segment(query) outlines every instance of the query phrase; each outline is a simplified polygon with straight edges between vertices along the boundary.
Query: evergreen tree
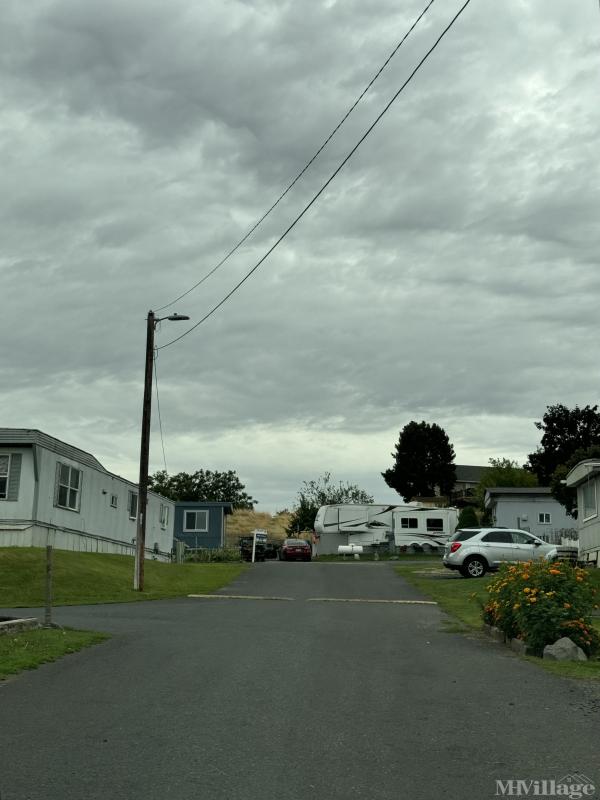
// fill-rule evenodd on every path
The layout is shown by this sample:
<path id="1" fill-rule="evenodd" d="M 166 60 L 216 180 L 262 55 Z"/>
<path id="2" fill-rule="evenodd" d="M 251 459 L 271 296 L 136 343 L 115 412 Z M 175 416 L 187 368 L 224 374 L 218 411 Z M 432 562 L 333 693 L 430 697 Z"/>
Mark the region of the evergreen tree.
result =
<path id="1" fill-rule="evenodd" d="M 399 440 L 392 455 L 395 465 L 381 474 L 389 486 L 397 491 L 407 502 L 419 496 L 449 495 L 454 487 L 456 476 L 454 461 L 455 453 L 447 435 L 441 427 L 434 423 L 410 421 L 400 432 Z"/>

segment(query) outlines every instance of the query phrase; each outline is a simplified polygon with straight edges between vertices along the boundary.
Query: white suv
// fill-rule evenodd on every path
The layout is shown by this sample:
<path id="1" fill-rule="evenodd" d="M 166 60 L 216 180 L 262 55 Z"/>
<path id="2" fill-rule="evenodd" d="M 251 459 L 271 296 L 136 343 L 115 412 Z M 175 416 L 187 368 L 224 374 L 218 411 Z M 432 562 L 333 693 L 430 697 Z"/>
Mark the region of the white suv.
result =
<path id="1" fill-rule="evenodd" d="M 549 544 L 527 532 L 517 529 L 495 528 L 466 528 L 457 530 L 444 546 L 443 563 L 448 569 L 457 570 L 466 578 L 483 576 L 486 572 L 496 570 L 502 562 L 532 561 L 537 559 L 556 560 L 564 556 L 556 545 Z"/>

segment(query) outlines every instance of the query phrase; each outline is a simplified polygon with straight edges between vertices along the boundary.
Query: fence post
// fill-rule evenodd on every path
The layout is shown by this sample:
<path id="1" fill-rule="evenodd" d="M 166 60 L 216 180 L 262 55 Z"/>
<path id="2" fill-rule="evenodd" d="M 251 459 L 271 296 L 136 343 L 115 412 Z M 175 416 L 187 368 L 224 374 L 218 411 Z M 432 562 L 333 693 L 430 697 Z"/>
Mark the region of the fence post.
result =
<path id="1" fill-rule="evenodd" d="M 45 594 L 45 606 L 44 627 L 53 627 L 52 618 L 52 551 L 53 549 L 51 545 L 47 545 L 46 550 L 46 571 Z"/>

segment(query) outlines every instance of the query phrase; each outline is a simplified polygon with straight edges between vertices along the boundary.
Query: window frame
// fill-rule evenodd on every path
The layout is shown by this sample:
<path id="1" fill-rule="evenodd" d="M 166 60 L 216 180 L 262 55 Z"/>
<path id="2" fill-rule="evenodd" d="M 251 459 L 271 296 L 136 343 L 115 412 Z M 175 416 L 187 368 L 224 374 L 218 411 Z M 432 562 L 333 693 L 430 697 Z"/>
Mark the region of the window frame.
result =
<path id="1" fill-rule="evenodd" d="M 82 488 L 83 482 L 83 470 L 61 461 L 56 461 L 56 470 L 54 506 L 65 510 L 80 513 Z M 60 502 L 61 489 L 67 489 L 66 501 L 64 504 Z M 68 482 L 64 483 L 62 477 L 63 468 L 69 470 Z M 74 472 L 78 475 L 78 479 L 77 486 L 72 485 L 72 477 Z M 70 505 L 71 492 L 75 492 L 75 505 Z"/>
<path id="2" fill-rule="evenodd" d="M 0 455 L 0 458 L 7 458 L 7 467 L 5 476 L 0 474 L 0 480 L 4 479 L 5 483 L 4 494 L 0 493 L 0 500 L 8 500 L 9 477 L 10 478 L 11 461 L 12 453 L 4 453 Z"/>
<path id="3" fill-rule="evenodd" d="M 159 511 L 159 523 L 162 529 L 166 529 L 168 525 L 169 515 L 169 505 L 161 503 Z"/>
<path id="4" fill-rule="evenodd" d="M 547 525 L 551 524 L 551 513 L 549 512 L 538 512 L 538 524 Z"/>
<path id="5" fill-rule="evenodd" d="M 419 527 L 419 517 L 402 517 L 400 520 L 401 525 L 401 529 L 406 530 L 417 530 Z M 416 524 L 410 524 L 414 522 Z"/>
<path id="6" fill-rule="evenodd" d="M 596 480 L 592 481 L 588 480 L 582 487 L 582 508 L 583 516 L 582 521 L 586 521 L 595 518 L 598 514 L 597 499 L 597 495 Z M 586 488 L 593 488 L 594 500 L 594 511 L 586 516 L 586 509 L 585 492 Z"/>
<path id="7" fill-rule="evenodd" d="M 184 509 L 183 524 L 183 533 L 209 533 L 209 513 L 208 509 Z M 197 518 L 198 514 L 205 514 L 205 527 L 203 528 L 197 527 L 198 523 Z M 195 514 L 195 523 L 196 527 L 188 527 L 188 514 Z"/>
<path id="8" fill-rule="evenodd" d="M 432 517 L 430 518 L 426 518 L 426 528 L 428 532 L 435 533 L 444 533 L 444 518 Z M 438 525 L 434 525 L 431 523 L 439 523 Z"/>
<path id="9" fill-rule="evenodd" d="M 130 520 L 136 520 L 138 515 L 138 508 L 139 498 L 138 493 L 132 490 L 128 490 L 128 496 L 127 509 Z M 135 510 L 132 509 L 133 501 L 135 497 Z"/>

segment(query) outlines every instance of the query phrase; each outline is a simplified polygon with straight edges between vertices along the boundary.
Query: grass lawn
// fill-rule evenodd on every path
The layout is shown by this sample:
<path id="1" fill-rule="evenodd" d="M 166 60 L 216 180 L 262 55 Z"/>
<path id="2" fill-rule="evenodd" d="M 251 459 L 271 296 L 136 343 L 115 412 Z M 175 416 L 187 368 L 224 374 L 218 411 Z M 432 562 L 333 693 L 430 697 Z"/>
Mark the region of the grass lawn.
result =
<path id="1" fill-rule="evenodd" d="M 101 642 L 107 639 L 108 635 L 102 633 L 67 629 L 38 629 L 15 634 L 0 635 L 0 680 L 26 669 L 33 669 L 44 663 L 56 660 L 67 654 L 75 652 L 81 649 Z"/>
<path id="2" fill-rule="evenodd" d="M 457 619 L 462 624 L 449 627 L 448 630 L 454 632 L 467 629 L 482 629 L 482 606 L 488 596 L 486 588 L 491 579 L 489 576 L 478 579 L 464 579 L 457 573 L 451 572 L 440 564 L 435 566 L 421 565 L 407 565 L 396 566 L 396 572 L 424 594 L 436 601 L 443 610 Z M 528 657 L 529 660 L 549 671 L 564 677 L 600 679 L 600 660 L 590 660 L 586 662 L 551 662 L 538 658 Z M 600 593 L 600 569 L 590 571 L 590 580 Z M 594 625 L 600 632 L 600 617 L 594 617 Z"/>
<path id="3" fill-rule="evenodd" d="M 151 561 L 145 561 L 145 592 L 137 592 L 132 589 L 134 565 L 134 557 L 108 554 L 95 554 L 53 550 L 53 605 L 66 605 L 123 602 L 169 598 L 195 593 L 211 593 L 232 581 L 247 567 L 240 563 L 186 564 L 174 564 Z M 0 548 L 0 608 L 37 607 L 44 605 L 45 577 L 45 548 Z"/>

